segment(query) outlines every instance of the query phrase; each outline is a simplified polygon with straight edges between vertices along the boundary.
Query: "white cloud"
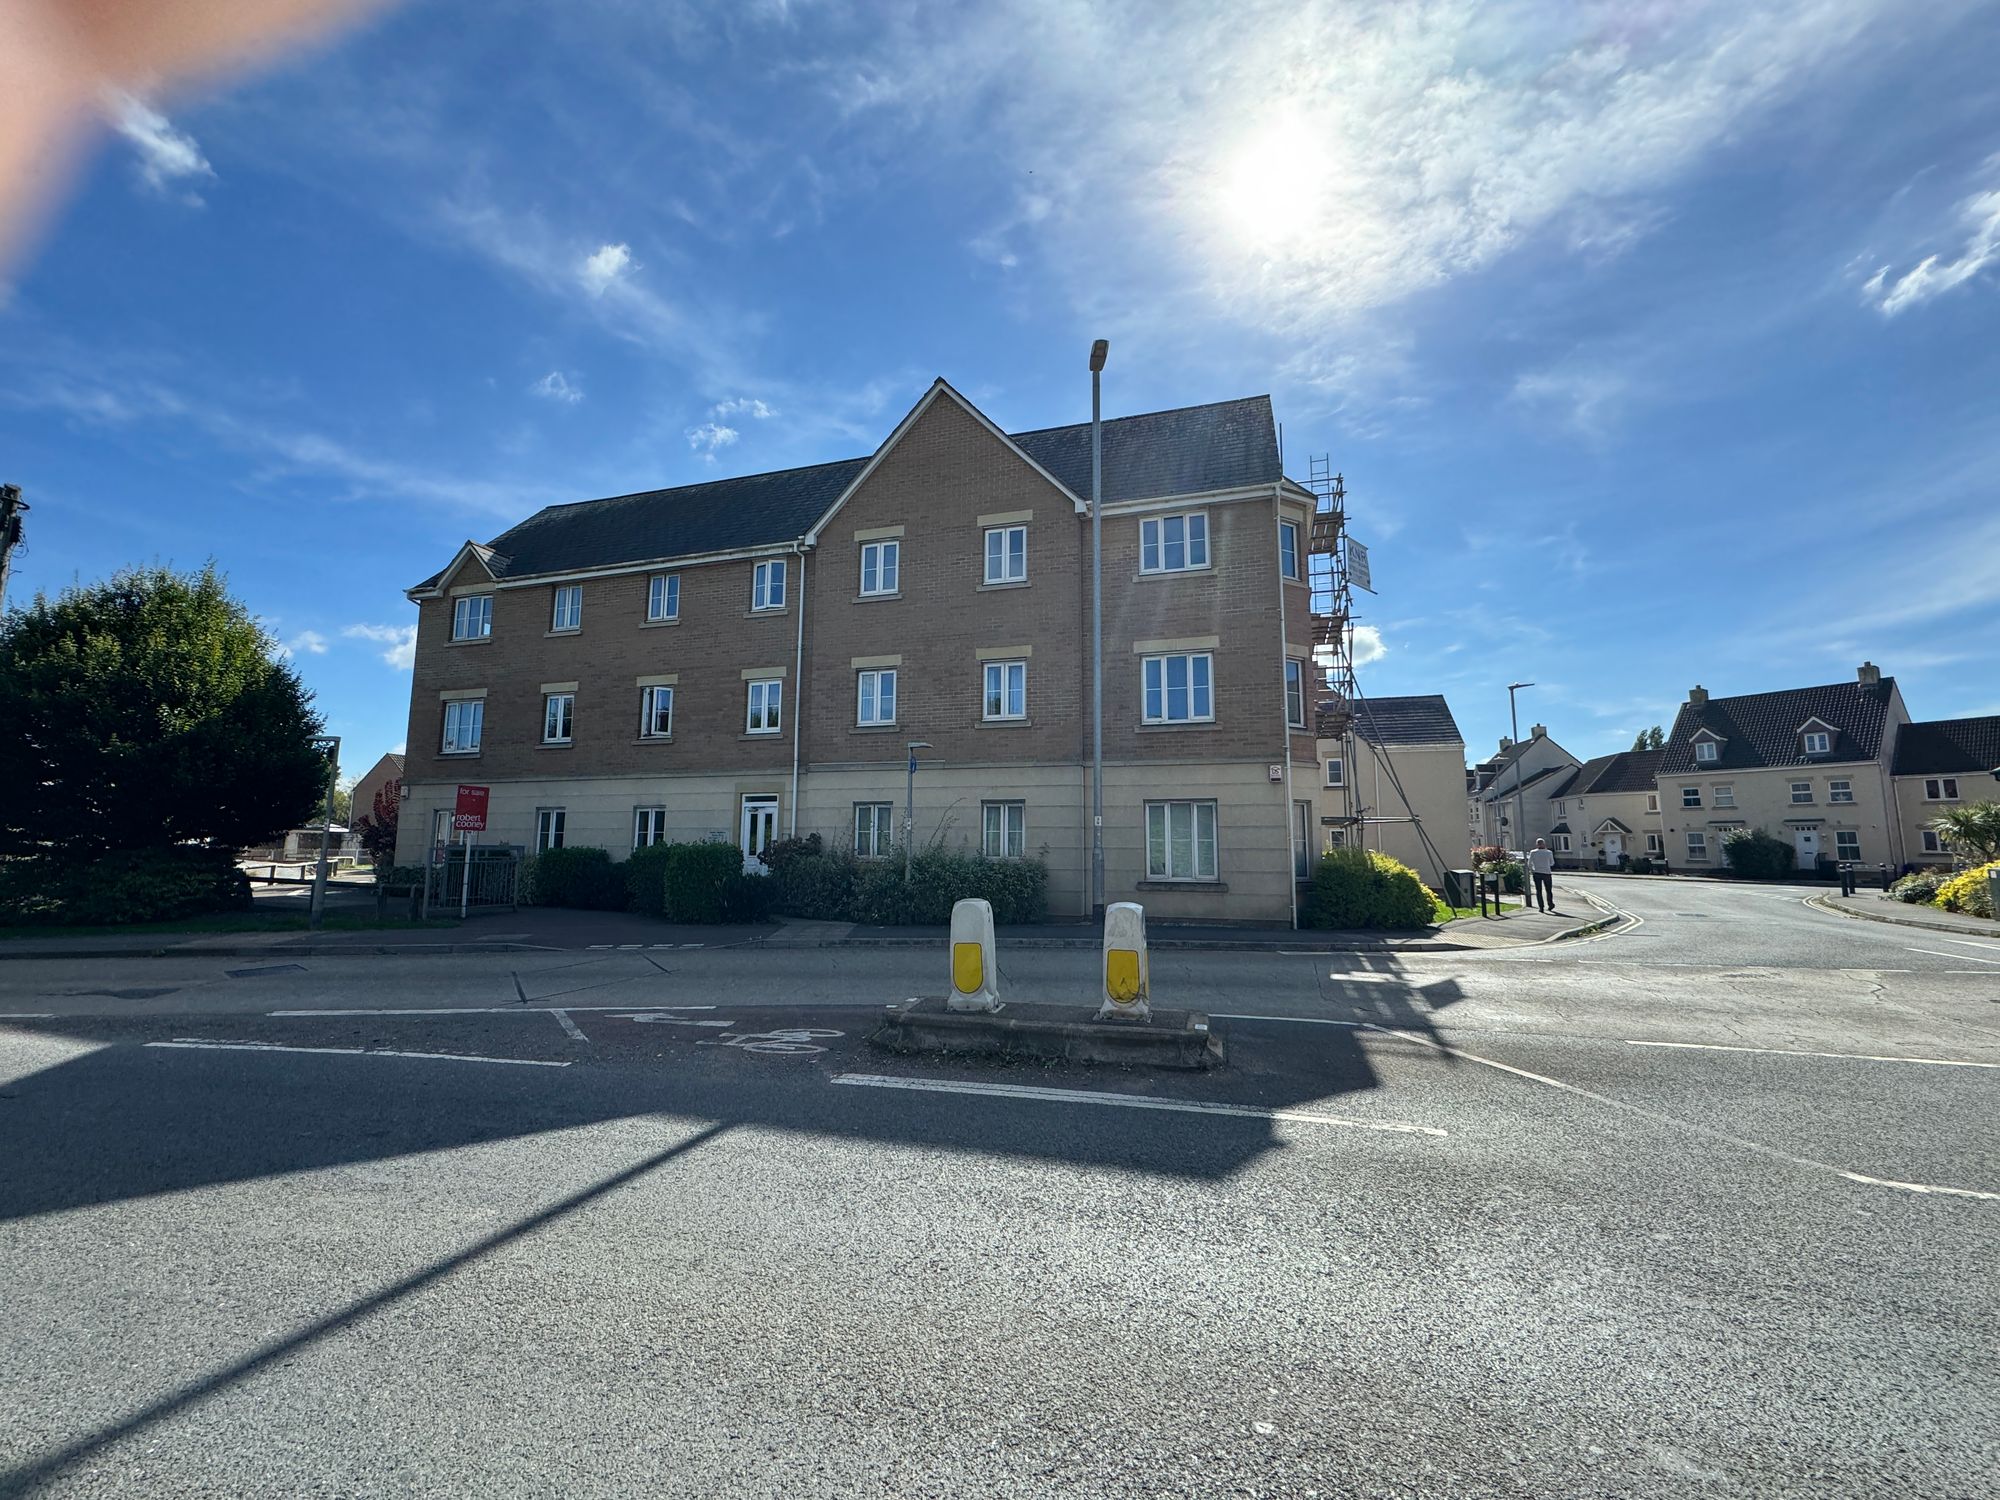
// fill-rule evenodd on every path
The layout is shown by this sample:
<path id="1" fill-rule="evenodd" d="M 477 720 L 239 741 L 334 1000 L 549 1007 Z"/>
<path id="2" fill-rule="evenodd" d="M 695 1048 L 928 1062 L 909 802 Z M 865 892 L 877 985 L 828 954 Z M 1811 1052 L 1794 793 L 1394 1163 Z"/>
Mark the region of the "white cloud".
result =
<path id="1" fill-rule="evenodd" d="M 1874 304 L 1885 317 L 1892 317 L 1969 281 L 1986 269 L 2000 263 L 2000 188 L 1975 194 L 1957 205 L 1959 223 L 1967 230 L 1963 248 L 1949 261 L 1935 252 L 1891 282 L 1889 265 L 1880 266 L 1861 289 L 1864 300 Z"/>
<path id="2" fill-rule="evenodd" d="M 1357 624 L 1351 627 L 1350 642 L 1353 664 L 1357 668 L 1380 660 L 1389 653 L 1389 648 L 1383 640 L 1379 628 L 1371 625 Z"/>
<path id="3" fill-rule="evenodd" d="M 718 419 L 734 416 L 747 416 L 763 421 L 775 416 L 776 412 L 761 399 L 740 397 L 718 403 L 711 410 L 711 416 Z"/>
<path id="4" fill-rule="evenodd" d="M 134 146 L 138 154 L 140 178 L 155 191 L 166 192 L 179 185 L 214 177 L 214 172 L 195 140 L 142 100 L 130 94 L 114 90 L 107 93 L 106 102 L 114 129 Z M 198 207 L 203 200 L 191 189 L 183 194 L 185 201 Z"/>
<path id="5" fill-rule="evenodd" d="M 403 626 L 368 624 L 347 625 L 341 632 L 343 637 L 369 641 L 387 647 L 379 655 L 386 664 L 401 670 L 410 670 L 414 664 L 417 629 L 415 625 Z"/>
<path id="6" fill-rule="evenodd" d="M 688 429 L 686 435 L 690 448 L 712 462 L 720 449 L 739 441 L 740 433 L 735 429 L 711 421 Z"/>
<path id="7" fill-rule="evenodd" d="M 532 393 L 555 402 L 572 405 L 579 403 L 584 399 L 583 391 L 560 370 L 550 372 L 530 387 Z"/>
<path id="8" fill-rule="evenodd" d="M 585 289 L 595 296 L 601 296 L 630 271 L 633 265 L 630 249 L 625 243 L 603 245 L 584 260 L 578 270 L 578 277 Z"/>
<path id="9" fill-rule="evenodd" d="M 1530 408 L 1553 411 L 1564 424 L 1585 437 L 1602 437 L 1609 420 L 1629 392 L 1630 382 L 1626 376 L 1612 369 L 1558 369 L 1522 373 L 1516 380 L 1511 393 L 1514 401 Z"/>
<path id="10" fill-rule="evenodd" d="M 289 657 L 301 654 L 322 655 L 328 651 L 328 642 L 325 636 L 318 632 L 308 629 L 300 632 L 284 643 L 281 649 L 282 654 Z"/>

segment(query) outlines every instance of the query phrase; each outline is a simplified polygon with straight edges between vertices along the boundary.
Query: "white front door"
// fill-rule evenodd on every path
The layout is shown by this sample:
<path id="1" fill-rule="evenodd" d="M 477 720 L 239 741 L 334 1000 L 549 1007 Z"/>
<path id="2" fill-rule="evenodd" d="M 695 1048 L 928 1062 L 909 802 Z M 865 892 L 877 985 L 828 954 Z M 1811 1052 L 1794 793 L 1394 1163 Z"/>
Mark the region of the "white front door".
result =
<path id="1" fill-rule="evenodd" d="M 742 810 L 739 846 L 743 856 L 743 871 L 747 874 L 769 874 L 768 868 L 760 856 L 775 841 L 778 798 L 773 795 L 747 795 L 742 798 Z"/>
<path id="2" fill-rule="evenodd" d="M 1607 832 L 1603 838 L 1603 855 L 1607 865 L 1616 866 L 1625 853 L 1621 834 L 1614 832 Z"/>
<path id="3" fill-rule="evenodd" d="M 1807 870 L 1815 869 L 1819 848 L 1819 831 L 1814 828 L 1797 828 L 1795 832 L 1795 845 L 1797 868 Z"/>

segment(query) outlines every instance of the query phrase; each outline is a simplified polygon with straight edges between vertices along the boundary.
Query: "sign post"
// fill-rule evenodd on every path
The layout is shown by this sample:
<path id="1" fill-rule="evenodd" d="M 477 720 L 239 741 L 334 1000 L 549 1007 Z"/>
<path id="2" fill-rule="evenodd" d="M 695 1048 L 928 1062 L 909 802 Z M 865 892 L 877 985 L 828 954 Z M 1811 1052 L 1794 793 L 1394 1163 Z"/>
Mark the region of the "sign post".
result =
<path id="1" fill-rule="evenodd" d="M 458 784 L 456 793 L 452 828 L 461 834 L 462 861 L 461 882 L 461 919 L 469 914 L 472 834 L 485 831 L 490 794 L 489 786 Z"/>
<path id="2" fill-rule="evenodd" d="M 327 786 L 323 811 L 321 839 L 309 908 L 309 928 L 316 932 L 323 926 L 325 895 L 328 873 L 330 830 L 338 777 L 340 736 L 318 736 L 311 741 L 315 750 L 326 756 L 328 761 Z"/>

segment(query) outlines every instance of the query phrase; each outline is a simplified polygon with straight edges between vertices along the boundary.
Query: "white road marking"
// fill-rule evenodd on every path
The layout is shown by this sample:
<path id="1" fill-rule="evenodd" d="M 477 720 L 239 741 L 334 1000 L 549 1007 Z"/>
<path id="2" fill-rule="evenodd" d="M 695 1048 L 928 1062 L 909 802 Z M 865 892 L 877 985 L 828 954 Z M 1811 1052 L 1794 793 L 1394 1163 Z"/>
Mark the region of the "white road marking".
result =
<path id="1" fill-rule="evenodd" d="M 1338 1126 L 1383 1132 L 1444 1137 L 1446 1130 L 1397 1121 L 1370 1121 L 1305 1112 L 1269 1110 L 1202 1101 L 1180 1101 L 1137 1097 L 1107 1092 L 843 1073 L 829 1080 L 833 1084 L 917 1091 L 968 1094 L 1036 1101 L 1098 1105 Z"/>
<path id="2" fill-rule="evenodd" d="M 2000 1192 L 1889 1180 L 1847 1170 L 1824 1162 L 1793 1154 L 1710 1127 L 1627 1102 L 1544 1075 L 1490 1059 L 1409 1031 L 1370 1025 L 1372 1029 L 1612 1107 L 1659 1123 L 1704 1135 L 1766 1157 L 1833 1174 L 1848 1181 L 1921 1194 L 1934 1194 L 2000 1202 Z"/>
<path id="3" fill-rule="evenodd" d="M 1977 1061 L 1866 1054 L 1855 1054 L 1797 1049 L 1756 1047 L 1724 1044 L 1703 1044 L 1683 1042 L 1626 1039 L 1626 1045 L 1645 1047 L 1769 1054 L 1847 1060 L 1863 1060 L 1926 1065 L 2000 1069 L 2000 1063 Z"/>
<path id="4" fill-rule="evenodd" d="M 1353 1028 L 1369 1024 L 1356 1021 L 1311 1017 L 1298 1017 L 1211 1013 L 1210 1020 L 1236 1020 L 1326 1025 Z"/>
<path id="5" fill-rule="evenodd" d="M 9 1019 L 33 1019 L 54 1018 L 54 1013 L 22 1012 L 24 1013 L 0 1013 L 0 1020 Z"/>
<path id="6" fill-rule="evenodd" d="M 574 1041 L 587 1042 L 587 1038 L 564 1009 L 555 1008 L 548 1011 L 556 1019 L 566 1034 Z"/>
<path id="7" fill-rule="evenodd" d="M 570 1062 L 457 1054 L 353 1048 L 307 1047 L 255 1042 L 226 1042 L 191 1039 L 145 1042 L 144 1047 L 192 1050 L 225 1050 L 303 1054 L 406 1058 L 533 1066 L 568 1067 Z"/>
<path id="8" fill-rule="evenodd" d="M 1961 961 L 1971 961 L 1983 963 L 1989 963 L 2000 967 L 2000 959 L 1989 960 L 1980 958 L 1976 955 L 1967 955 L 1939 950 L 1931 950 L 1911 947 L 1907 951 L 1937 956 L 1949 957 Z"/>
<path id="9" fill-rule="evenodd" d="M 279 1010 L 267 1013 L 270 1017 L 310 1017 L 485 1014 L 528 1014 L 549 1011 L 556 1007 L 511 1005 L 490 1007 L 453 1007 L 394 1009 Z M 608 1006 L 572 1006 L 559 1008 L 568 1011 L 629 1011 L 636 1008 L 630 1005 Z M 714 1005 L 675 1005 L 667 1006 L 643 1007 L 650 1010 L 714 1010 Z"/>
<path id="10" fill-rule="evenodd" d="M 1982 941 L 1953 938 L 1946 936 L 1942 940 L 1948 941 L 1967 946 L 1972 946 L 1993 951 L 2000 951 L 2000 944 L 1996 944 Z"/>

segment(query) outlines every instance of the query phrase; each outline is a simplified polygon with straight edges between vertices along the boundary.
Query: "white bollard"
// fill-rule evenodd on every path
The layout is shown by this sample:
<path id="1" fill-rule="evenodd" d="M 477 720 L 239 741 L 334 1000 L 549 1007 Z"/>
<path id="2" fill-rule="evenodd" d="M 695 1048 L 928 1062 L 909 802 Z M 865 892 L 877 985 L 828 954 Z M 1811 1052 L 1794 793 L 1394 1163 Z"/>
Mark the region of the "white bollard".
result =
<path id="1" fill-rule="evenodd" d="M 993 915 L 990 904 L 982 899 L 963 899 L 954 904 L 950 932 L 950 957 L 951 985 L 946 1004 L 949 1011 L 972 1012 L 996 1012 L 1002 1007 L 998 994 Z"/>
<path id="2" fill-rule="evenodd" d="M 1150 1020 L 1149 969 L 1143 905 L 1132 902 L 1116 902 L 1105 907 L 1103 951 L 1103 999 L 1095 1019 Z"/>

